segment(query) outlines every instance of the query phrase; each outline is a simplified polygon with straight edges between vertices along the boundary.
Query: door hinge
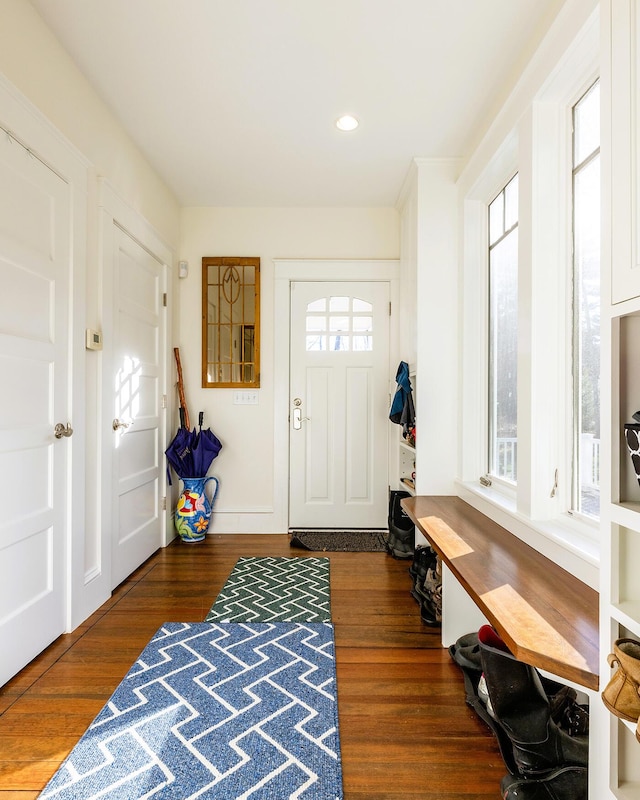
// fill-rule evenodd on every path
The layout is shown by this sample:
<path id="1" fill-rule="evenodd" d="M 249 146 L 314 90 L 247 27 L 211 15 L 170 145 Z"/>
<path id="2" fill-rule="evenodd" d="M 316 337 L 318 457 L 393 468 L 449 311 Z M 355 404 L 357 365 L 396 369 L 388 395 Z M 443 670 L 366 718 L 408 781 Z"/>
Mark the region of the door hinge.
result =
<path id="1" fill-rule="evenodd" d="M 167 499 L 165 495 L 162 500 L 162 510 L 165 511 L 166 511 L 167 507 Z"/>
<path id="2" fill-rule="evenodd" d="M 390 300 L 389 302 L 389 316 L 393 315 L 392 314 L 392 304 Z"/>
<path id="3" fill-rule="evenodd" d="M 162 303 L 163 307 L 167 307 L 167 294 L 165 291 L 162 296 Z"/>
<path id="4" fill-rule="evenodd" d="M 167 396 L 168 395 L 164 394 L 162 396 L 162 403 L 161 405 L 162 409 L 166 409 L 167 407 Z"/>

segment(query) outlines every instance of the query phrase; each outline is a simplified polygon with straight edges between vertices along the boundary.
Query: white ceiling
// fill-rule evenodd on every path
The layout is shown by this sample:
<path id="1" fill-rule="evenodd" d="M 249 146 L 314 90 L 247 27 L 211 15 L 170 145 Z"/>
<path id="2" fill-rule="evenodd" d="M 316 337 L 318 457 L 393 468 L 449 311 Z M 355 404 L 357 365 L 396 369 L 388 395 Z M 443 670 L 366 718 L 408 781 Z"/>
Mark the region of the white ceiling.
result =
<path id="1" fill-rule="evenodd" d="M 464 157 L 484 130 L 564 0 L 30 0 L 183 206 L 394 206 L 413 157 Z M 362 123 L 357 131 L 343 134 L 335 129 L 334 120 L 344 113 L 353 113 Z"/>

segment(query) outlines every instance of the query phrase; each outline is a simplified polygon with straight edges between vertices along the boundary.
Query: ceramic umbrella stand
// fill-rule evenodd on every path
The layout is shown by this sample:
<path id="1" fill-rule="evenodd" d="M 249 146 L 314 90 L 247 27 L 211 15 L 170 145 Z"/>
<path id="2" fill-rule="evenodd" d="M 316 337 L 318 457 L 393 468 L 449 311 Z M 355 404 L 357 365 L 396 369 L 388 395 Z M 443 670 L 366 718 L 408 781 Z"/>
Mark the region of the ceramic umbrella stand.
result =
<path id="1" fill-rule="evenodd" d="M 217 478 L 210 476 L 203 478 L 184 477 L 180 479 L 183 484 L 183 488 L 178 500 L 174 518 L 176 530 L 183 542 L 197 542 L 203 540 L 208 529 L 213 507 L 219 486 Z M 214 487 L 210 499 L 207 493 L 206 488 L 212 482 Z"/>
<path id="2" fill-rule="evenodd" d="M 220 442 L 210 429 L 202 430 L 203 412 L 199 416 L 199 430 L 181 427 L 165 452 L 169 464 L 177 474 L 182 484 L 182 490 L 179 496 L 174 517 L 174 522 L 177 533 L 184 542 L 198 542 L 204 539 L 208 529 L 215 499 L 218 492 L 219 482 L 217 478 L 206 474 L 222 447 Z M 168 478 L 171 483 L 170 472 Z"/>

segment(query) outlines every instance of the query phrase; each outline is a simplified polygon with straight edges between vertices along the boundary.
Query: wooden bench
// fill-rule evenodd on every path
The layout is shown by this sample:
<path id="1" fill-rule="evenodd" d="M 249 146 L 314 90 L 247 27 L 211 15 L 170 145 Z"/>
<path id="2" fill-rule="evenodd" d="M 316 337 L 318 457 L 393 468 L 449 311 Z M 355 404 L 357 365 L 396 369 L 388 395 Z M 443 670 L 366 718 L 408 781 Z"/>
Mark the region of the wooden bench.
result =
<path id="1" fill-rule="evenodd" d="M 402 506 L 487 619 L 498 632 L 517 659 L 592 690 L 598 690 L 599 655 L 598 632 L 598 593 L 458 497 L 416 496 L 402 500 Z"/>

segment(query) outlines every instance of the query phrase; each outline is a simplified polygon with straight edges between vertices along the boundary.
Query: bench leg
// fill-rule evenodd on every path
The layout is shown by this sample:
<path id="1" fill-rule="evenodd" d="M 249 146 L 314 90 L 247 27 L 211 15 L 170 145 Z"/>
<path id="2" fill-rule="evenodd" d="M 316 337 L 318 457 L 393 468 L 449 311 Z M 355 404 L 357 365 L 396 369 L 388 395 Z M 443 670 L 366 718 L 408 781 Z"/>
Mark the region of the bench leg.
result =
<path id="1" fill-rule="evenodd" d="M 478 631 L 482 625 L 487 624 L 487 620 L 444 562 L 442 568 L 442 645 L 446 648 L 455 643 L 458 638 L 466 634 Z"/>

